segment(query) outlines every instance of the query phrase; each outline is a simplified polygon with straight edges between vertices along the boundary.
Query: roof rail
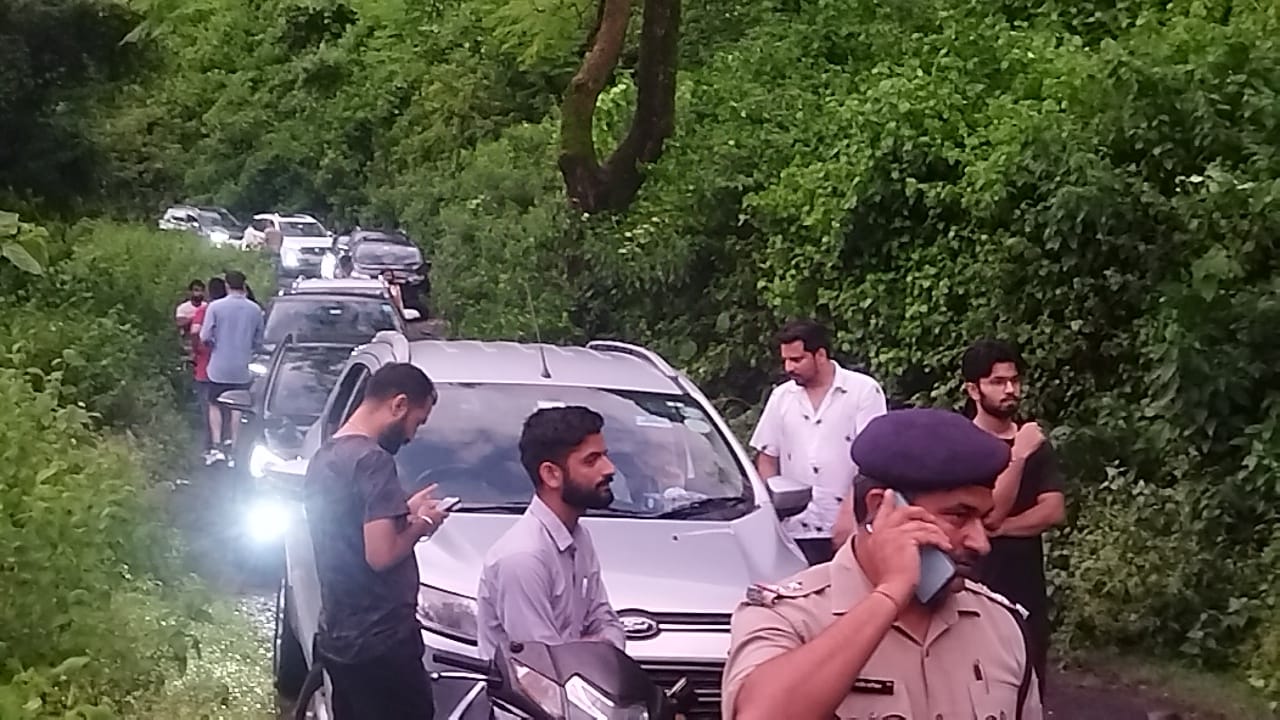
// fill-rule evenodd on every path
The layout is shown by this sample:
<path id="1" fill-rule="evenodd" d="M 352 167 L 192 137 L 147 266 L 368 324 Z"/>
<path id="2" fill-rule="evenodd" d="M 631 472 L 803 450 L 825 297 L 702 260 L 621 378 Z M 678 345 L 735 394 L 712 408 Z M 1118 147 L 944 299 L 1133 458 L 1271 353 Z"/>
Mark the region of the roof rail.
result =
<path id="1" fill-rule="evenodd" d="M 394 360 L 400 363 L 407 363 L 411 361 L 411 349 L 407 338 L 402 332 L 395 330 L 384 330 L 376 333 L 369 344 L 384 344 L 390 346 Z"/>
<path id="2" fill-rule="evenodd" d="M 674 380 L 678 380 L 679 372 L 658 354 L 642 346 L 611 340 L 594 340 L 587 343 L 586 348 L 599 352 L 612 352 L 628 355 L 644 361 L 653 366 L 665 376 Z"/>

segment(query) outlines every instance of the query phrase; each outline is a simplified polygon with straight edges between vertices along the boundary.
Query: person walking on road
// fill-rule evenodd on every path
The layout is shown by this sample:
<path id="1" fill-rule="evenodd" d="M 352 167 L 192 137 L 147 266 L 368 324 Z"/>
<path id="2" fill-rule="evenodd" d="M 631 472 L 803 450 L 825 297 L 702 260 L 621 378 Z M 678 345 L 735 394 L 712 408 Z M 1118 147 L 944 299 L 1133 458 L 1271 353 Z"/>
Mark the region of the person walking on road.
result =
<path id="1" fill-rule="evenodd" d="M 321 594 L 322 613 L 317 644 L 318 666 L 328 673 L 333 688 L 332 707 L 334 720 L 430 720 L 435 716 L 431 682 L 422 660 L 424 647 L 416 614 L 420 578 L 413 551 L 418 541 L 431 536 L 447 516 L 432 496 L 434 484 L 409 497 L 402 488 L 393 455 L 415 436 L 429 417 L 437 398 L 433 382 L 418 368 L 409 364 L 393 364 L 382 367 L 370 378 L 359 406 L 310 461 L 305 481 L 305 503 Z"/>
<path id="2" fill-rule="evenodd" d="M 519 443 L 521 461 L 536 489 L 528 510 L 491 548 L 484 562 L 478 593 L 479 644 L 482 657 L 493 658 L 495 651 L 514 641 L 557 644 L 586 639 L 602 640 L 625 650 L 625 634 L 620 619 L 608 600 L 591 536 L 579 521 L 587 510 L 607 508 L 615 498 L 610 486 L 616 469 L 608 457 L 603 434 L 603 418 L 595 411 L 579 406 L 540 409 L 526 420 Z"/>
<path id="3" fill-rule="evenodd" d="M 848 455 L 851 444 L 873 418 L 886 413 L 886 400 L 881 386 L 870 376 L 841 368 L 830 356 L 830 337 L 827 328 L 808 319 L 786 324 L 775 337 L 789 381 L 773 389 L 749 443 L 757 452 L 756 467 L 763 479 L 780 475 L 813 487 L 812 500 L 804 512 L 783 522 L 784 529 L 795 539 L 811 565 L 829 561 L 833 554 L 832 537 L 839 507 L 849 494 L 856 467 Z"/>
<path id="4" fill-rule="evenodd" d="M 200 340 L 211 349 L 207 370 L 209 397 L 208 396 L 211 439 L 214 449 L 208 457 L 209 464 L 222 461 L 232 464 L 232 450 L 238 437 L 241 413 L 224 408 L 216 401 L 225 391 L 250 388 L 252 375 L 249 367 L 256 348 L 261 342 L 264 320 L 261 308 L 246 296 L 246 277 L 238 271 L 228 271 L 225 276 L 228 292 L 226 297 L 209 304 L 200 331 Z M 223 438 L 224 417 L 229 424 L 228 437 Z"/>
<path id="5" fill-rule="evenodd" d="M 981 556 L 990 548 L 983 519 L 994 505 L 992 488 L 1011 457 L 1009 447 L 956 413 L 934 409 L 893 410 L 870 421 L 850 449 L 860 471 L 853 493 L 859 530 L 830 563 L 813 567 L 780 584 L 752 586 L 732 616 L 730 646 L 723 677 L 723 720 L 845 720 L 873 718 L 945 718 L 949 720 L 1042 720 L 1043 711 L 1019 608 L 971 579 Z M 945 551 L 958 573 L 934 597 L 918 599 L 923 548 Z"/>
<path id="6" fill-rule="evenodd" d="M 203 458 L 206 464 L 211 464 L 216 461 L 215 452 L 221 452 L 213 443 L 213 435 L 209 409 L 209 398 L 210 394 L 208 372 L 208 365 L 212 349 L 200 339 L 200 333 L 205 321 L 209 303 L 222 299 L 227 295 L 226 282 L 222 277 L 213 277 L 208 283 L 208 303 L 202 303 L 197 309 L 190 326 L 190 348 L 193 361 L 193 378 L 195 383 L 205 431 L 205 451 Z"/>
<path id="7" fill-rule="evenodd" d="M 984 562 L 983 582 L 1028 610 L 1035 665 L 1042 693 L 1051 635 L 1042 535 L 1066 520 L 1063 480 L 1056 454 L 1036 422 L 1017 423 L 1022 393 L 1023 358 L 1006 342 L 988 339 L 976 342 L 964 353 L 961 364 L 965 391 L 974 408 L 973 424 L 1010 445 L 1011 461 L 995 482 L 993 510 L 986 520 L 991 536 L 991 552 Z"/>

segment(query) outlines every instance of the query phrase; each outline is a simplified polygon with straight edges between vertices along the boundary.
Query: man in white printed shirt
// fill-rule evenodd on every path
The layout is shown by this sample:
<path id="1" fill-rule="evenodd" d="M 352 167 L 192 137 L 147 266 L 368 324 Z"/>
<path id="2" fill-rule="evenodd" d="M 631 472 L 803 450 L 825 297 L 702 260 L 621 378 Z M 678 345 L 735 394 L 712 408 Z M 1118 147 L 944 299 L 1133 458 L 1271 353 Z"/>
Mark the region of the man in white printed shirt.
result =
<path id="1" fill-rule="evenodd" d="M 763 479 L 779 475 L 813 486 L 813 498 L 805 511 L 782 522 L 785 530 L 796 540 L 811 565 L 829 561 L 833 558 L 832 533 L 843 500 L 850 495 L 857 468 L 849 455 L 853 440 L 872 419 L 886 412 L 886 400 L 881 386 L 867 375 L 844 369 L 830 358 L 830 334 L 824 326 L 809 320 L 799 320 L 786 324 L 775 337 L 789 381 L 773 389 L 749 444 L 757 451 L 756 466 Z"/>

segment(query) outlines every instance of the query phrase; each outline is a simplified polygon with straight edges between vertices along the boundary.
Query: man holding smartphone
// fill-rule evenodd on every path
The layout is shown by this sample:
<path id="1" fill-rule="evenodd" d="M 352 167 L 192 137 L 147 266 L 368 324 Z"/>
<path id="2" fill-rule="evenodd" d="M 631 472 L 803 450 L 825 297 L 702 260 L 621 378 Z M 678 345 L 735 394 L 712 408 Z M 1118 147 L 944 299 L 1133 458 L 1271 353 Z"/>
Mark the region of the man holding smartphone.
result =
<path id="1" fill-rule="evenodd" d="M 393 455 L 413 438 L 430 414 L 437 397 L 432 381 L 419 369 L 411 364 L 390 364 L 377 371 L 368 382 L 360 405 L 310 461 L 305 484 L 305 503 L 321 593 L 322 617 L 316 651 L 332 682 L 334 720 L 376 719 L 431 720 L 434 714 L 432 688 L 422 659 L 424 648 L 416 615 L 419 579 L 413 550 L 417 542 L 435 532 L 447 514 L 432 497 L 433 485 L 410 497 L 401 487 Z"/>
<path id="2" fill-rule="evenodd" d="M 993 507 L 992 488 L 1009 461 L 1010 447 L 956 413 L 934 409 L 894 410 L 869 422 L 850 449 L 860 471 L 853 490 L 858 530 L 829 563 L 818 565 L 776 586 L 754 585 L 733 615 L 731 644 L 723 678 L 725 720 L 813 720 L 909 717 L 919 718 L 1041 720 L 1043 712 L 1021 613 L 1009 601 L 971 580 L 989 546 L 983 520 Z"/>
<path id="3" fill-rule="evenodd" d="M 1042 538 L 1043 533 L 1063 523 L 1066 518 L 1062 476 L 1056 455 L 1036 422 L 1016 422 L 1021 403 L 1023 360 L 1013 347 L 1003 341 L 986 339 L 974 343 L 961 358 L 964 387 L 972 407 L 974 424 L 1011 446 L 1010 463 L 997 479 L 993 493 L 993 509 L 986 521 L 991 537 L 991 552 L 984 560 L 981 575 L 983 583 L 1027 609 L 1037 676 L 1043 693 L 1051 633 Z"/>

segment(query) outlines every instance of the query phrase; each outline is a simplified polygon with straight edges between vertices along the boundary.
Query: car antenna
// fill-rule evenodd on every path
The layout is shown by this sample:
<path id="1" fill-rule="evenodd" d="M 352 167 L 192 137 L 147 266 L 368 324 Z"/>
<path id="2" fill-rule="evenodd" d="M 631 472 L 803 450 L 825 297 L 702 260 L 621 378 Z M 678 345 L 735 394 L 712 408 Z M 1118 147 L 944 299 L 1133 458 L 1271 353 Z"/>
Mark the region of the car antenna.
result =
<path id="1" fill-rule="evenodd" d="M 541 370 L 540 374 L 543 379 L 550 379 L 552 376 L 548 364 L 545 352 L 545 347 L 542 340 L 535 310 L 531 294 L 527 283 L 525 283 L 526 296 L 534 328 L 541 366 Z"/>

